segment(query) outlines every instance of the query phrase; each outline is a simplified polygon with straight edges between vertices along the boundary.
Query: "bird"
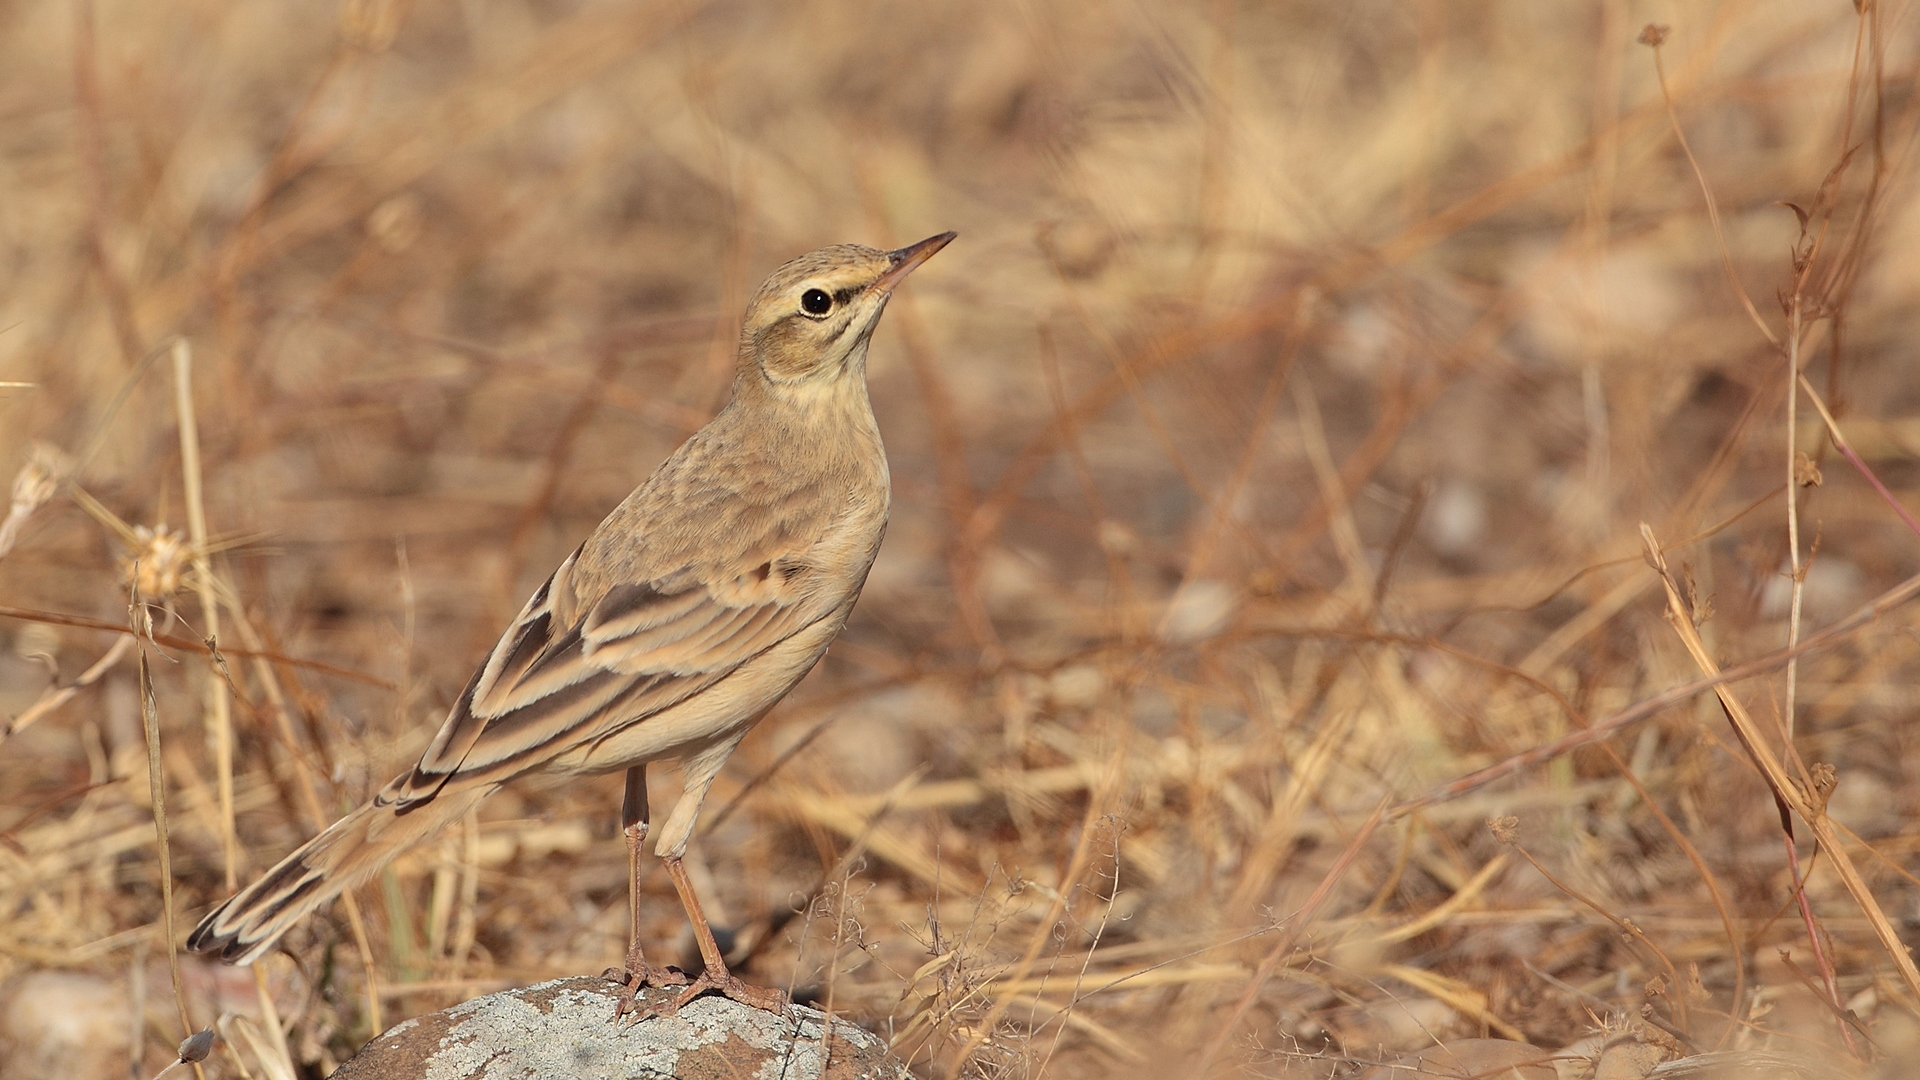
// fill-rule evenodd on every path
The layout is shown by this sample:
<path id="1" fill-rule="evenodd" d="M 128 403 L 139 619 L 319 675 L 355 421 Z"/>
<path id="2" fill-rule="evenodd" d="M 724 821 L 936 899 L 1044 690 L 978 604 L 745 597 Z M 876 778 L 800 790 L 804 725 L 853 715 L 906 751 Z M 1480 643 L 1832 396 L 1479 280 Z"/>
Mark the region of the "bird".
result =
<path id="1" fill-rule="evenodd" d="M 669 1014 L 709 990 L 770 1012 L 785 1010 L 784 993 L 749 985 L 729 972 L 682 863 L 704 796 L 742 737 L 823 657 L 858 598 L 885 534 L 892 495 L 888 465 L 866 385 L 869 342 L 896 286 L 957 235 L 947 231 L 895 251 L 842 243 L 797 257 L 773 271 L 745 308 L 729 402 L 614 509 L 531 596 L 462 691 L 416 764 L 205 916 L 188 937 L 187 948 L 242 966 L 260 959 L 297 922 L 469 810 L 488 794 L 524 774 L 587 776 L 625 770 L 621 822 L 629 860 L 630 933 L 616 1014 Z M 654 847 L 685 910 L 704 964 L 698 977 L 648 963 L 640 943 L 642 850 L 651 830 L 646 784 L 648 762 L 677 758 L 684 773 L 683 791 L 657 834 Z M 678 988 L 662 1005 L 640 1009 L 641 987 Z"/>

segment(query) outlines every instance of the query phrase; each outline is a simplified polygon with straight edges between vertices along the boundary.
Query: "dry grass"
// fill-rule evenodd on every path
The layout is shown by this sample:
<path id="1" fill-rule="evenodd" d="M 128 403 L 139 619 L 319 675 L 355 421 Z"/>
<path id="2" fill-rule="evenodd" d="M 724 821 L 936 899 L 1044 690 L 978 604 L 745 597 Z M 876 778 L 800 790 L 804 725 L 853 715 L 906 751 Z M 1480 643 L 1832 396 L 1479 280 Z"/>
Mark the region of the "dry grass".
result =
<path id="1" fill-rule="evenodd" d="M 718 785 L 689 865 L 755 980 L 790 986 L 891 1036 L 926 1076 L 1331 1075 L 1453 1036 L 1493 1034 L 1584 1054 L 1625 1026 L 1675 1053 L 1898 1062 L 1920 1049 L 1920 993 L 1903 950 L 1920 915 L 1918 608 L 1883 602 L 1846 633 L 1819 633 L 1920 571 L 1920 539 L 1887 500 L 1920 506 L 1915 15 L 1909 4 L 1563 2 L 1203 4 L 839 2 L 152 4 L 22 1 L 0 15 L 0 469 L 21 471 L 0 536 L 0 718 L 0 980 L 48 970 L 99 976 L 101 1058 L 152 1075 L 184 1034 L 175 1001 L 226 1036 L 206 1076 L 320 1076 L 380 1026 L 490 989 L 616 964 L 625 927 L 616 781 L 516 788 L 307 928 L 255 977 L 168 956 L 165 937 L 414 758 L 475 662 L 532 585 L 721 399 L 743 296 L 776 261 L 822 243 L 962 233 L 893 306 L 875 344 L 871 385 L 894 465 L 896 520 L 864 599 L 833 654 L 743 747 Z M 1724 667 L 1763 663 L 1488 783 L 1435 789 Z M 152 776 L 164 791 L 176 913 L 165 917 Z M 654 876 L 653 940 L 683 933 L 670 889 Z M 154 605 L 154 641 L 127 637 L 130 588 Z M 143 731 L 141 670 L 151 671 L 157 757 Z M 1642 24 L 1663 23 L 1664 97 Z"/>

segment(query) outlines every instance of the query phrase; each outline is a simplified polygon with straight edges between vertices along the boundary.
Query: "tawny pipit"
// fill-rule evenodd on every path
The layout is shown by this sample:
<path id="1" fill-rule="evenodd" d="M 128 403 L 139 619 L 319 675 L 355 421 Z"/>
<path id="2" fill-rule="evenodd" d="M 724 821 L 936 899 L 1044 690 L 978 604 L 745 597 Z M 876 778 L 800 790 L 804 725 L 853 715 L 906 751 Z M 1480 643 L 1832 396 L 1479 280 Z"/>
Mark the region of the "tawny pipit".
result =
<path id="1" fill-rule="evenodd" d="M 531 771 L 575 775 L 627 770 L 623 818 L 633 882 L 625 1009 L 641 985 L 688 985 L 664 1011 L 670 1012 L 709 988 L 760 1008 L 779 1009 L 785 996 L 749 986 L 730 975 L 680 861 L 709 785 L 741 738 L 821 657 L 850 614 L 881 542 L 889 511 L 890 475 L 864 381 L 868 341 L 895 286 L 955 236 L 948 232 L 891 253 L 851 244 L 829 247 L 791 261 L 772 274 L 747 307 L 731 401 L 604 520 L 531 598 L 469 683 L 417 765 L 208 915 L 190 935 L 187 946 L 244 965 L 263 955 L 292 924 L 466 811 L 506 781 Z M 697 980 L 647 964 L 639 944 L 639 850 L 648 833 L 645 763 L 668 756 L 682 760 L 686 785 L 655 843 L 694 929 L 706 970 Z"/>

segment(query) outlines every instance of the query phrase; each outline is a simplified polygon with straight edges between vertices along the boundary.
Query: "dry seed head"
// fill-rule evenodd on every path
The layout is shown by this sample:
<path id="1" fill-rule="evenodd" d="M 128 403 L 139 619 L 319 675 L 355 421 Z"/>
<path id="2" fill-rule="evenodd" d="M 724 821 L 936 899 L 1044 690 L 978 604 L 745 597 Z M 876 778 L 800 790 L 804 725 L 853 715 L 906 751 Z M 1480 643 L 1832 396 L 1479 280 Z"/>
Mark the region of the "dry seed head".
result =
<path id="1" fill-rule="evenodd" d="M 162 601 L 181 589 L 185 571 L 192 559 L 191 546 L 185 534 L 161 524 L 153 527 L 138 526 L 134 529 L 137 545 L 126 561 L 123 576 L 141 600 L 149 602 Z"/>
<path id="2" fill-rule="evenodd" d="M 1823 809 L 1836 789 L 1838 782 L 1837 769 L 1832 763 L 1816 762 L 1810 767 L 1809 774 L 1812 800 Z"/>
<path id="3" fill-rule="evenodd" d="M 1685 581 L 1687 597 L 1687 605 L 1695 626 L 1705 625 L 1713 616 L 1714 610 L 1711 594 L 1703 594 L 1693 573 L 1692 569 L 1689 565 L 1685 571 Z"/>
<path id="4" fill-rule="evenodd" d="M 1801 487 L 1814 487 L 1823 484 L 1823 475 L 1818 465 L 1804 453 L 1796 452 L 1793 471 L 1796 484 Z"/>
<path id="5" fill-rule="evenodd" d="M 196 1063 L 206 1060 L 210 1054 L 215 1042 L 215 1032 L 209 1028 L 198 1031 L 179 1044 L 177 1052 L 178 1061 L 188 1063 Z"/>
<path id="6" fill-rule="evenodd" d="M 71 462 L 64 453 L 48 444 L 36 442 L 31 447 L 27 461 L 16 475 L 11 489 L 13 513 L 25 515 L 51 499 L 59 484 L 69 474 Z"/>
<path id="7" fill-rule="evenodd" d="M 46 444 L 36 442 L 32 446 L 28 459 L 16 475 L 12 487 L 10 509 L 0 523 L 0 556 L 4 556 L 13 547 L 26 520 L 38 507 L 50 500 L 71 469 L 70 459 L 56 449 Z"/>

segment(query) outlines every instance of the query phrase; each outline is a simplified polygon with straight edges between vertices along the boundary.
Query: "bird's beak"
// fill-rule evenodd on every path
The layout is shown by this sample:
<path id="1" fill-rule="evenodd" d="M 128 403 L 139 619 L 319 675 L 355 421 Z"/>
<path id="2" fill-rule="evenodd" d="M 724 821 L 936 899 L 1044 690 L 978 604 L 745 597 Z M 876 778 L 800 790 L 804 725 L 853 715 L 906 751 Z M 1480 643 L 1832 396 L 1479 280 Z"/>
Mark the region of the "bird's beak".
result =
<path id="1" fill-rule="evenodd" d="M 870 287 L 868 291 L 886 296 L 910 273 L 954 239 L 957 233 L 949 231 L 928 238 L 906 247 L 889 252 L 890 266 Z"/>

